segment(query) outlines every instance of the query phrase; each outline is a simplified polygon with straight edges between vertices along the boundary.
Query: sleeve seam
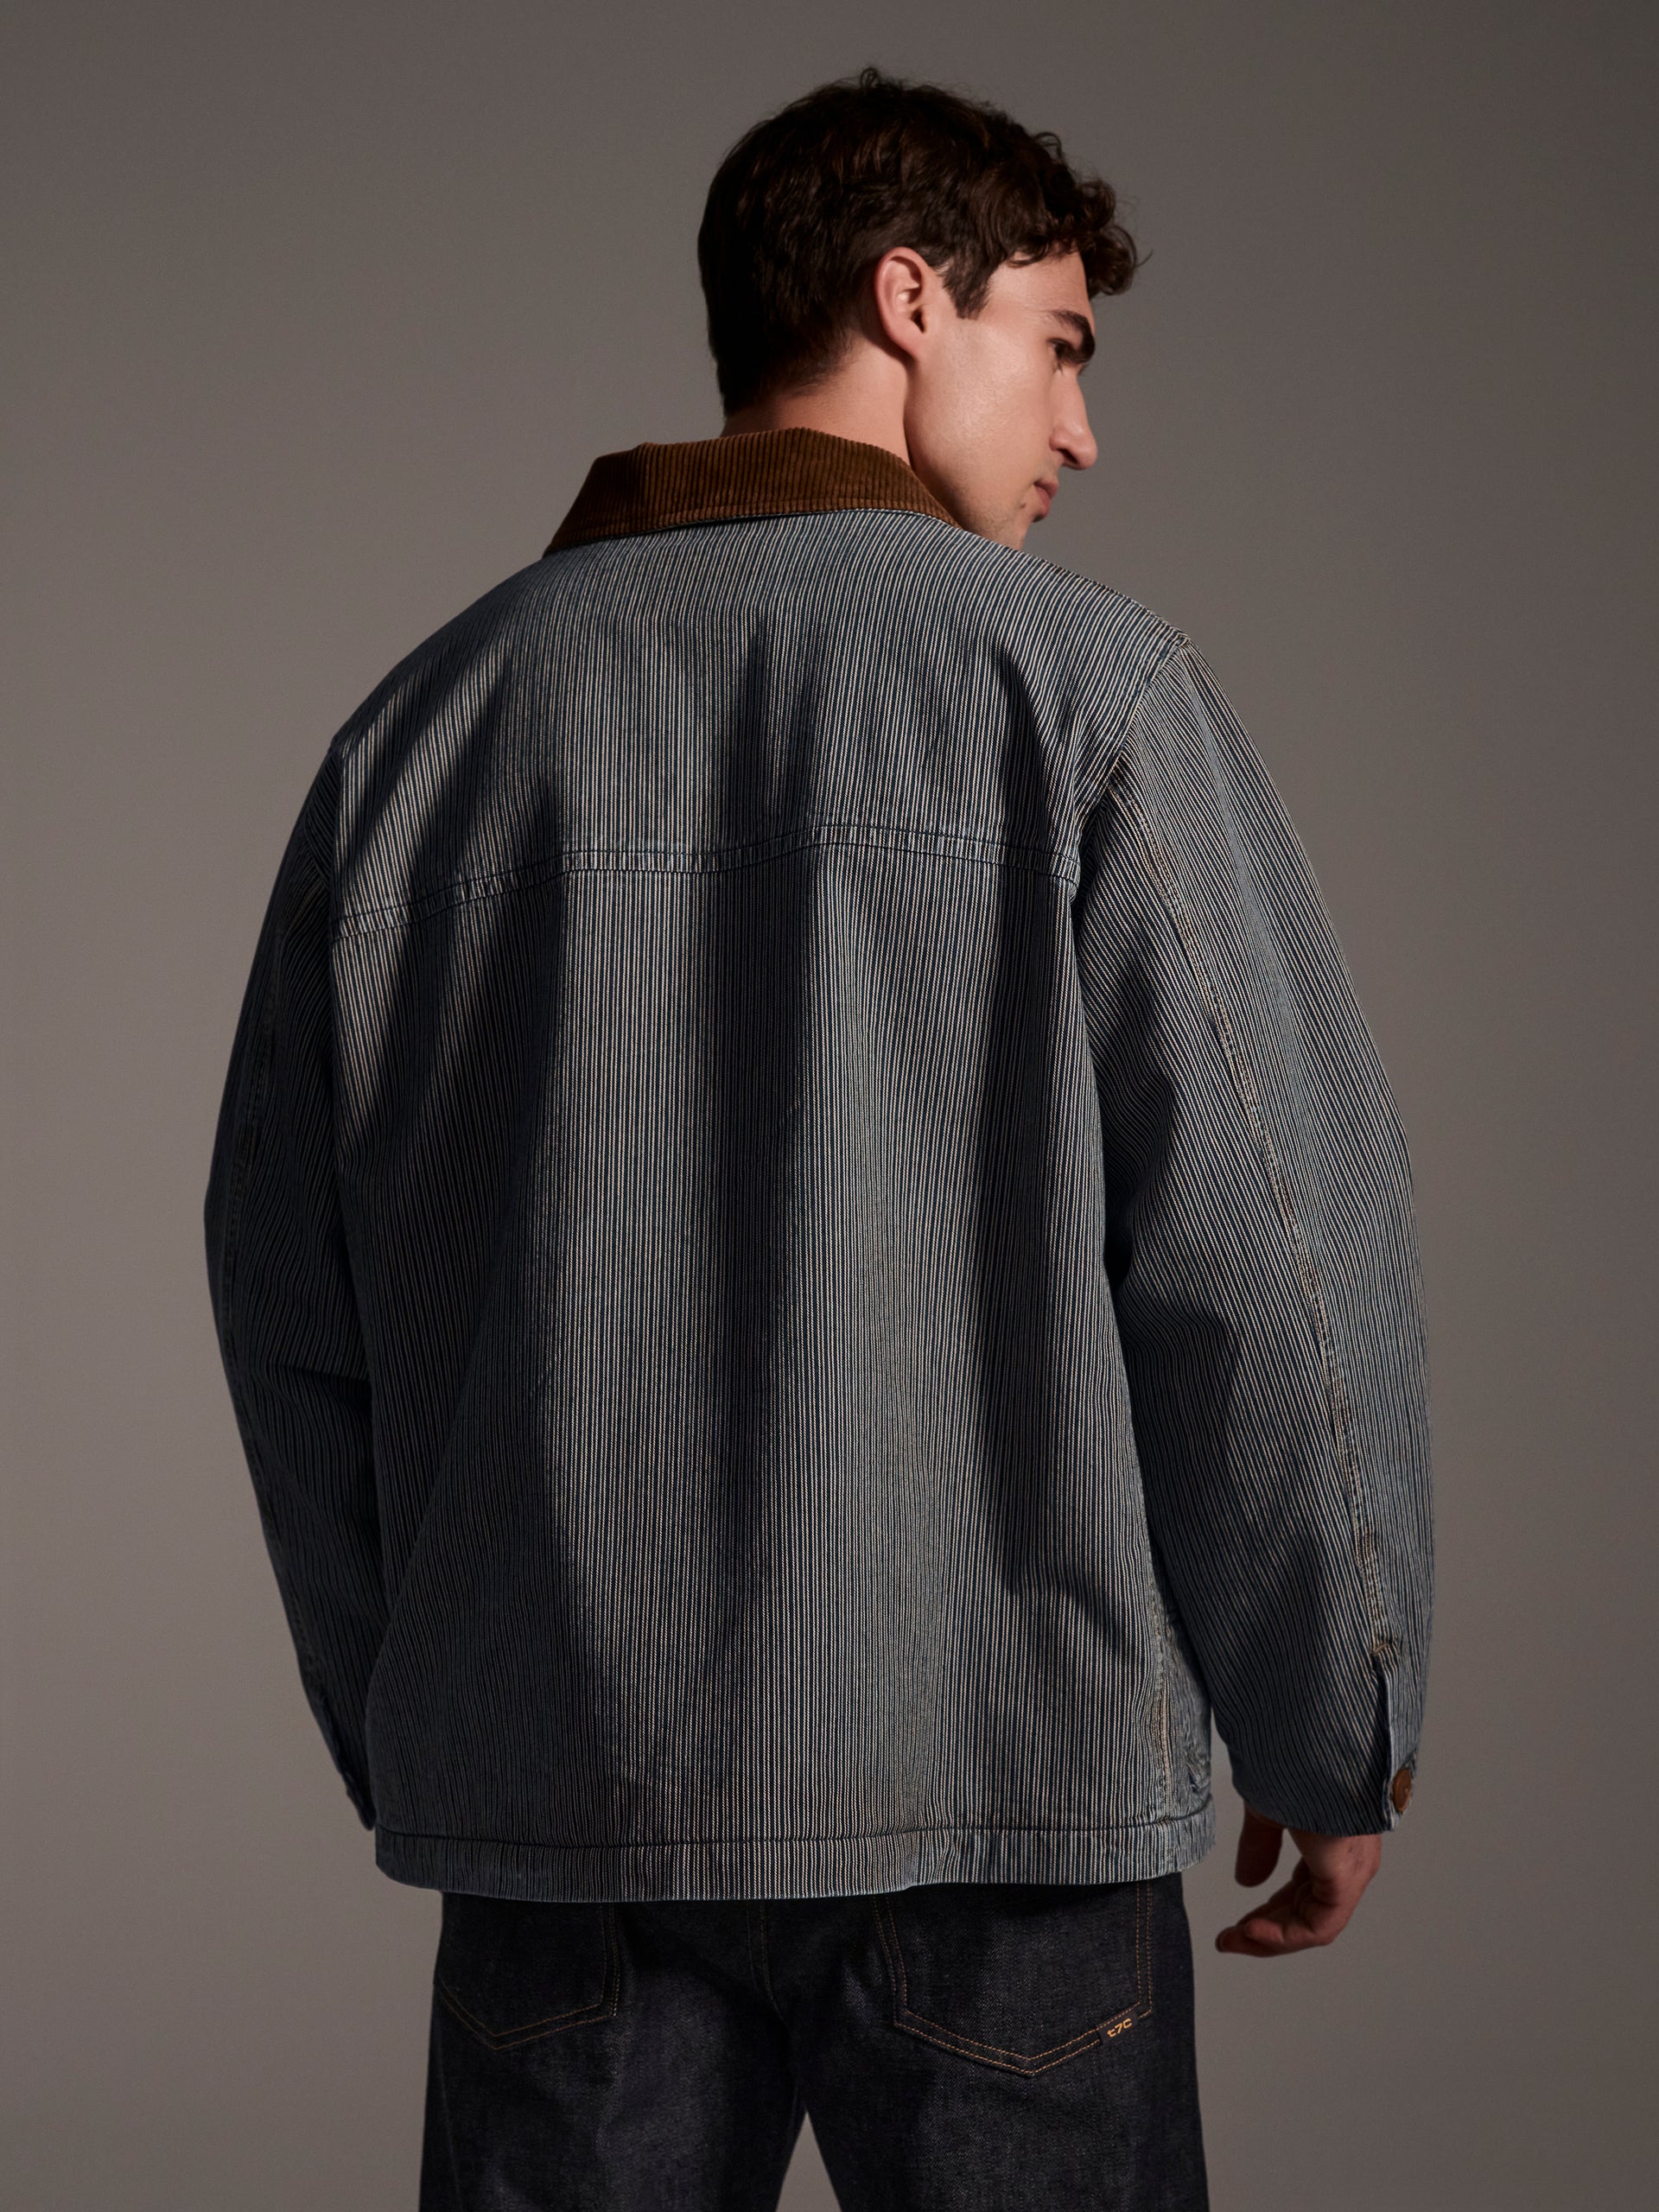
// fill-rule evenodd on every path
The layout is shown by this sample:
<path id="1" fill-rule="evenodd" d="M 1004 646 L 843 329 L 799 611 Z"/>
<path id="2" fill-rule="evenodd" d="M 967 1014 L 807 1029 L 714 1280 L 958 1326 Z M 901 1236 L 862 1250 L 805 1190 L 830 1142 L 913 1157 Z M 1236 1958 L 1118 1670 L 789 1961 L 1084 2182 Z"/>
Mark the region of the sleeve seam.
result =
<path id="1" fill-rule="evenodd" d="M 1077 824 L 1077 842 L 1079 848 L 1086 842 L 1088 825 L 1105 799 L 1128 748 L 1128 741 L 1148 696 L 1172 662 L 1185 652 L 1190 643 L 1185 632 L 1175 631 L 1165 639 L 1157 656 L 1147 670 L 1138 692 L 1122 716 L 1117 729 L 1102 748 L 1107 761 L 1091 796 L 1084 803 L 1079 800 Z"/>
<path id="2" fill-rule="evenodd" d="M 302 844 L 306 856 L 312 863 L 333 903 L 333 847 L 321 844 L 312 817 L 319 809 L 320 795 L 333 780 L 327 771 L 338 768 L 340 749 L 338 739 L 331 746 L 307 796 L 299 817 Z"/>
<path id="3" fill-rule="evenodd" d="M 1333 1447 L 1348 1498 L 1354 1560 L 1365 1599 L 1374 1656 L 1389 1660 L 1395 1655 L 1377 1576 L 1376 1547 L 1363 1512 L 1358 1471 L 1354 1460 L 1345 1395 L 1334 1357 L 1328 1314 L 1313 1258 L 1296 1224 L 1276 1155 L 1243 1053 L 1206 969 L 1172 874 L 1166 868 L 1150 824 L 1131 794 L 1117 794 L 1153 887 L 1168 916 L 1223 1050 L 1236 1092 L 1244 1109 L 1283 1232 L 1294 1260 L 1319 1361 Z M 1127 738 L 1106 779 L 1109 785 L 1128 752 Z M 1131 732 L 1152 687 L 1149 681 L 1128 726 Z"/>

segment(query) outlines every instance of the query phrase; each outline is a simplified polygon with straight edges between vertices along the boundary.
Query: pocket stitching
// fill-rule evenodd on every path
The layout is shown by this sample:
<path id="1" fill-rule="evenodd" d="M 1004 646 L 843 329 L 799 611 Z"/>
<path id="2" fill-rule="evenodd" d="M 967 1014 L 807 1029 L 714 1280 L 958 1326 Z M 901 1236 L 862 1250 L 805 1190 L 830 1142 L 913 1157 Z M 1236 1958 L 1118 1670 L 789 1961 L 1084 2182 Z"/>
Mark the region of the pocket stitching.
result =
<path id="1" fill-rule="evenodd" d="M 908 2005 L 907 1981 L 901 1944 L 890 1904 L 884 1899 L 876 1902 L 875 1913 L 892 1991 L 894 2025 L 945 2050 L 1028 2076 L 1118 2037 L 1153 2010 L 1148 1931 L 1149 1883 L 1141 1882 L 1137 1885 L 1135 1949 L 1136 1981 L 1135 1999 L 1120 2012 L 1047 2050 L 1027 2054 L 986 2044 L 912 2011 Z"/>
<path id="2" fill-rule="evenodd" d="M 578 2024 L 614 2015 L 618 2007 L 620 1980 L 613 1904 L 602 1901 L 601 1908 L 605 1945 L 605 1974 L 601 1997 L 583 2005 L 508 2029 L 493 2030 L 470 2011 L 434 1971 L 435 1993 L 457 2018 L 490 2048 L 498 2050 L 550 2036 Z"/>

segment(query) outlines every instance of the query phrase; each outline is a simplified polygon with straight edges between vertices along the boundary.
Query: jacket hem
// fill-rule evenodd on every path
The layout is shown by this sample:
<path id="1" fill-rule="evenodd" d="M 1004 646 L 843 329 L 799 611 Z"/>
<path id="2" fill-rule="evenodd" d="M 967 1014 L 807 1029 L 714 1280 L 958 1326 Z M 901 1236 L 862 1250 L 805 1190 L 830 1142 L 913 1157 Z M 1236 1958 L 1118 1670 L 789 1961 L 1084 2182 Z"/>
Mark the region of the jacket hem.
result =
<path id="1" fill-rule="evenodd" d="M 379 1826 L 375 1830 L 375 1864 L 391 1878 L 416 1886 L 531 1901 L 630 1901 L 858 1896 L 943 1882 L 1084 1884 L 1149 1879 L 1181 1870 L 1204 1855 L 1215 1839 L 1214 1801 L 1208 1797 L 1191 1811 L 1154 1822 L 1094 1828 L 934 1827 L 841 1836 L 701 1839 L 607 1844 L 546 1844 L 404 1832 Z"/>

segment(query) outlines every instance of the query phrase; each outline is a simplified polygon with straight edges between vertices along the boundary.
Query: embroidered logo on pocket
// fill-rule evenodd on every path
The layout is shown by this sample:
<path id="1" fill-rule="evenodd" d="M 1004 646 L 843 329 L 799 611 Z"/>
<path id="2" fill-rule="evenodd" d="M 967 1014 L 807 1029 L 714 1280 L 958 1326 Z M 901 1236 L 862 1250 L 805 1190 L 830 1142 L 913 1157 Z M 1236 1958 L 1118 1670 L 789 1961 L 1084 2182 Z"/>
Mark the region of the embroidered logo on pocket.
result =
<path id="1" fill-rule="evenodd" d="M 434 1980 L 436 1997 L 471 2034 L 492 2050 L 505 2050 L 615 2014 L 620 1991 L 620 1961 L 613 1908 L 608 1902 L 529 1902 L 446 1891 Z"/>
<path id="2" fill-rule="evenodd" d="M 893 2026 L 969 2059 L 1030 2076 L 1122 2036 L 1152 2010 L 1148 1883 L 1060 1885 L 985 1884 L 927 1885 L 884 1895 L 874 1904 L 891 1987 Z"/>

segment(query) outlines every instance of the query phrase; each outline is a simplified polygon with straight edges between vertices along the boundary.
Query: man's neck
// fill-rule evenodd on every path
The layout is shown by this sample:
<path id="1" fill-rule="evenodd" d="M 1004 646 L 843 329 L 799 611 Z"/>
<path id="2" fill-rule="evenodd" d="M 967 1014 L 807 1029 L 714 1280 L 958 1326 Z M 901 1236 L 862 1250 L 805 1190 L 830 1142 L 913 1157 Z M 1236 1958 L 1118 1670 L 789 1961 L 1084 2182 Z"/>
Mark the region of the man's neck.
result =
<path id="1" fill-rule="evenodd" d="M 911 456 L 905 432 L 903 403 L 896 404 L 893 392 L 859 378 L 836 378 L 821 386 L 778 394 L 727 416 L 721 435 L 728 436 L 799 427 L 883 448 L 910 465 Z"/>

